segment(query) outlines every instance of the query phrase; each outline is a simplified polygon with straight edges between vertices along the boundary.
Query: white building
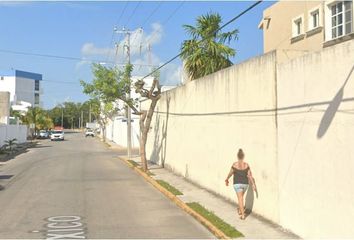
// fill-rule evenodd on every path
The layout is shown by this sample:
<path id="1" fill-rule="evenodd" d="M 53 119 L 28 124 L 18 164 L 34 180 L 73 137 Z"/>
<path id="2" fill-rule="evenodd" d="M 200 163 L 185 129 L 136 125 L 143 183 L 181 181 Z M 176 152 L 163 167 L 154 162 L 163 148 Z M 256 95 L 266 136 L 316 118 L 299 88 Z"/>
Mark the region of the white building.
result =
<path id="1" fill-rule="evenodd" d="M 43 93 L 40 82 L 42 79 L 42 74 L 28 72 L 17 70 L 11 70 L 13 71 L 0 72 L 0 91 L 5 91 L 10 92 L 10 101 L 11 107 L 15 110 L 26 110 L 27 106 L 40 107 L 42 106 L 41 100 L 40 102 L 40 97 Z"/>
<path id="2" fill-rule="evenodd" d="M 126 116 L 124 112 L 120 112 L 120 113 L 110 119 L 106 127 L 106 138 L 124 147 L 128 146 L 127 145 L 127 121 Z M 140 129 L 139 122 L 140 116 L 132 114 L 131 118 L 132 126 L 132 138 L 131 140 L 133 148 L 139 148 Z M 143 100 L 140 96 L 140 94 L 136 93 L 133 86 L 131 94 L 131 98 L 136 99 L 137 101 L 137 109 L 141 108 L 140 107 L 140 101 Z M 145 84 L 144 87 L 146 89 L 150 89 L 152 85 L 154 77 L 148 77 L 144 79 Z M 162 86 L 161 90 L 162 92 L 167 91 L 176 87 L 177 86 Z M 118 100 L 116 104 L 119 109 L 123 109 L 124 105 L 124 101 Z M 132 80 L 133 84 L 143 77 L 136 76 L 132 76 Z"/>

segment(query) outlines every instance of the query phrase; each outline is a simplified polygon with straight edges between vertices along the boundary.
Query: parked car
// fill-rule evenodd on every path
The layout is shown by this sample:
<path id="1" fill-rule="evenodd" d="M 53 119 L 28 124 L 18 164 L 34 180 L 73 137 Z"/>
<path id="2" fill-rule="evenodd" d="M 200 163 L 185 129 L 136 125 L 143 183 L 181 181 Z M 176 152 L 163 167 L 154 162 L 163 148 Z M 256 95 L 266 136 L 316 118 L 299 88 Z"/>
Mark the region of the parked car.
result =
<path id="1" fill-rule="evenodd" d="M 50 140 L 51 138 L 51 141 L 59 140 L 64 141 L 64 132 L 61 130 L 53 130 L 51 133 Z"/>
<path id="2" fill-rule="evenodd" d="M 85 137 L 92 136 L 90 137 L 95 137 L 95 133 L 93 129 L 86 129 L 85 133 Z"/>
<path id="3" fill-rule="evenodd" d="M 41 139 L 45 139 L 49 138 L 49 132 L 45 130 L 40 130 L 40 131 L 37 137 Z"/>

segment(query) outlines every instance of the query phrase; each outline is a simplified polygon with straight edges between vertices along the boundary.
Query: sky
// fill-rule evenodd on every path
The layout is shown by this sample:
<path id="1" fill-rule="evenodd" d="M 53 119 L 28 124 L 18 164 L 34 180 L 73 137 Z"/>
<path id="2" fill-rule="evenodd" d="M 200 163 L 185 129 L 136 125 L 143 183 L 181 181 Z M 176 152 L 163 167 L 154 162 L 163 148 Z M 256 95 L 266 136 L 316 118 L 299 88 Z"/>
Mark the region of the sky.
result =
<path id="1" fill-rule="evenodd" d="M 42 84 L 43 92 L 41 99 L 44 108 L 49 109 L 62 102 L 67 101 L 82 102 L 90 98 L 83 94 L 79 81 L 83 80 L 87 82 L 92 82 L 91 65 L 93 61 L 109 66 L 125 64 L 127 60 L 127 56 L 123 46 L 127 39 L 124 35 L 114 31 L 114 27 L 119 31 L 124 27 L 131 31 L 131 61 L 134 65 L 134 75 L 143 76 L 151 71 L 151 67 L 146 65 L 160 65 L 179 53 L 182 42 L 189 38 L 183 27 L 184 24 L 194 25 L 195 20 L 198 16 L 212 12 L 220 14 L 224 23 L 231 19 L 255 2 L 241 1 L 203 1 L 143 1 L 87 2 L 75 1 L 77 2 L 0 2 L 0 70 L 18 69 L 43 74 Z M 230 46 L 236 49 L 236 56 L 231 60 L 236 64 L 263 53 L 263 33 L 257 26 L 262 18 L 263 10 L 273 4 L 273 2 L 263 2 L 224 29 L 228 31 L 235 29 L 239 30 L 238 39 L 232 42 Z M 178 85 L 181 80 L 182 64 L 179 58 L 161 69 L 161 81 L 163 85 Z M 28 55 L 33 54 L 48 55 L 69 58 L 59 58 Z M 12 52 L 20 52 L 26 54 L 16 54 Z"/>

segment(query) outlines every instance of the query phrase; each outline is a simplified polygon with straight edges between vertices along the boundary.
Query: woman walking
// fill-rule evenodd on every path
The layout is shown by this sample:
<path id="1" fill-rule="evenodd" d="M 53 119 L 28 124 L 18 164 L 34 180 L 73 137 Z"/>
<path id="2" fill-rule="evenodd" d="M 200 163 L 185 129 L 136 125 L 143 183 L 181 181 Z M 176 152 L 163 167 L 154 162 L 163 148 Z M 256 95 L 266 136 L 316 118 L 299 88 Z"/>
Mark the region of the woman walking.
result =
<path id="1" fill-rule="evenodd" d="M 240 215 L 240 219 L 244 220 L 245 218 L 245 212 L 244 195 L 248 188 L 249 184 L 251 184 L 253 190 L 256 191 L 256 187 L 249 165 L 245 162 L 244 161 L 244 153 L 242 149 L 239 149 L 237 156 L 237 162 L 234 162 L 231 167 L 230 171 L 225 181 L 226 186 L 228 186 L 230 177 L 233 176 L 233 184 L 235 191 L 237 195 L 239 208 L 238 209 L 238 214 Z"/>

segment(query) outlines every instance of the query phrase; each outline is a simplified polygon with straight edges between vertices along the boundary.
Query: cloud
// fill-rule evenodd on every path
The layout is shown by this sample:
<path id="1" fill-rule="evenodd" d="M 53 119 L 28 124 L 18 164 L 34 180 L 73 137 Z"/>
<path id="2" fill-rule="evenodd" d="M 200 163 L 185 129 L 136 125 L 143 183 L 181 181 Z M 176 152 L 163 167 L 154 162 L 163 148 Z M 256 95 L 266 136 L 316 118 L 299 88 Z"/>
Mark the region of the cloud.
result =
<path id="1" fill-rule="evenodd" d="M 171 86 L 180 84 L 182 80 L 182 66 L 178 64 L 172 63 L 170 63 L 160 70 L 160 72 L 161 84 L 167 86 L 171 85 Z M 150 58 L 152 64 L 156 66 L 162 65 L 163 63 L 159 58 L 158 56 L 153 53 L 151 53 L 150 57 L 149 57 L 147 53 L 141 58 L 137 58 L 131 63 L 136 64 L 134 70 L 132 74 L 136 76 L 144 76 L 148 74 L 152 71 L 152 67 L 139 67 L 139 64 L 145 64 L 147 63 L 149 58 Z"/>
<path id="2" fill-rule="evenodd" d="M 131 61 L 134 66 L 134 70 L 132 74 L 136 76 L 144 76 L 152 71 L 152 66 L 147 66 L 150 64 L 156 66 L 163 64 L 160 58 L 155 54 L 153 50 L 156 45 L 160 44 L 163 37 L 164 31 L 162 25 L 159 23 L 155 23 L 151 24 L 151 31 L 148 33 L 137 28 L 130 36 L 130 41 L 131 47 L 130 51 L 131 55 Z M 86 43 L 81 47 L 81 52 L 84 57 L 94 56 L 98 58 L 105 59 L 109 56 L 114 58 L 114 62 L 121 64 L 127 62 L 126 50 L 125 46 L 129 38 L 125 37 L 116 43 L 116 47 L 98 47 L 93 43 Z M 161 69 L 161 84 L 166 85 L 178 85 L 181 81 L 181 73 L 182 68 L 180 65 L 172 63 Z M 80 68 L 90 62 L 84 60 L 77 63 L 76 67 Z"/>
<path id="3" fill-rule="evenodd" d="M 78 62 L 77 61 L 75 68 L 76 72 L 77 71 L 84 66 L 89 65 L 93 62 L 86 60 L 82 60 Z"/>
<path id="4" fill-rule="evenodd" d="M 181 83 L 182 79 L 182 66 L 180 65 L 175 64 L 171 63 L 172 64 L 166 65 L 166 67 L 161 69 L 161 84 L 167 86 L 171 86 L 178 85 Z"/>
<path id="5" fill-rule="evenodd" d="M 93 56 L 102 55 L 106 55 L 110 54 L 114 52 L 114 49 L 108 48 L 101 48 L 97 47 L 92 43 L 86 43 L 82 46 L 81 51 L 82 55 L 86 56 L 95 55 Z"/>
<path id="6" fill-rule="evenodd" d="M 131 57 L 140 56 L 145 53 L 149 51 L 149 48 L 160 43 L 163 33 L 163 29 L 161 24 L 157 23 L 151 24 L 152 31 L 148 34 L 147 34 L 139 28 L 132 32 L 130 36 L 130 40 L 131 50 L 130 48 Z M 82 56 L 102 56 L 115 55 L 119 54 L 118 59 L 124 58 L 126 50 L 125 46 L 126 46 L 128 39 L 126 35 L 121 41 L 117 42 L 115 47 L 106 47 L 102 48 L 98 47 L 93 43 L 86 43 L 82 46 L 81 51 Z"/>
<path id="7" fill-rule="evenodd" d="M 146 41 L 153 45 L 160 43 L 163 33 L 163 29 L 161 24 L 157 23 L 153 23 L 152 26 L 153 31 L 152 32 L 150 35 L 146 36 Z"/>

